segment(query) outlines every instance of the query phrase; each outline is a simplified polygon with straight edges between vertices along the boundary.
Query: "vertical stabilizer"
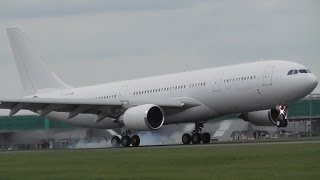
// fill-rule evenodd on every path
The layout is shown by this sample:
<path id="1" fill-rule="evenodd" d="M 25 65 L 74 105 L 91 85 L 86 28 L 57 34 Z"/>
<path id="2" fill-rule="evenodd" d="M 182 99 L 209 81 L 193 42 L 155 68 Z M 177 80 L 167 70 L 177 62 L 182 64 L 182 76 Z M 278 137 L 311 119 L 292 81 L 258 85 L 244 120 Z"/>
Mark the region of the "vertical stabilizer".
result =
<path id="1" fill-rule="evenodd" d="M 33 47 L 32 43 L 23 30 L 18 26 L 16 26 L 7 28 L 7 32 L 10 43 L 19 73 L 20 77 L 24 90 L 25 94 L 28 95 L 35 94 L 37 91 L 47 89 L 66 89 L 71 87 L 65 83 L 58 78 L 55 73 L 50 71 L 38 53 L 38 51 Z"/>

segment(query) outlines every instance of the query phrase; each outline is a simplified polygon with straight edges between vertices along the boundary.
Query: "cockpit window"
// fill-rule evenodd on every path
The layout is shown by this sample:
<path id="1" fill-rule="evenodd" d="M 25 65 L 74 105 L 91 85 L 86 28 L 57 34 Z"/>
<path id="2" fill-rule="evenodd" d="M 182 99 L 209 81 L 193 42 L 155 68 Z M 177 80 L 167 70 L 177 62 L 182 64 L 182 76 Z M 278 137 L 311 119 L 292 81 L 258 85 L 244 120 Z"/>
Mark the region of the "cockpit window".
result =
<path id="1" fill-rule="evenodd" d="M 300 73 L 310 73 L 312 72 L 308 69 L 302 69 L 296 70 L 298 69 L 294 69 L 290 70 L 287 74 L 288 75 L 294 75 Z"/>
<path id="2" fill-rule="evenodd" d="M 299 69 L 299 73 L 308 73 L 306 69 Z"/>

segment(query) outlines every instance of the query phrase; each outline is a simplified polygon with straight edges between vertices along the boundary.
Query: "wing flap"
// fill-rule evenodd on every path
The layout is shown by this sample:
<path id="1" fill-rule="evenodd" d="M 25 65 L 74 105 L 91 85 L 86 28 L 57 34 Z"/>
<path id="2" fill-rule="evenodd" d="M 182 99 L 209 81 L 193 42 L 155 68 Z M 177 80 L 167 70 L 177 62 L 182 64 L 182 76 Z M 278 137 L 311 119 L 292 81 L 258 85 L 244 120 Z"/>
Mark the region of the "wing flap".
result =
<path id="1" fill-rule="evenodd" d="M 21 110 L 29 110 L 34 112 L 38 112 L 42 116 L 47 114 L 53 111 L 62 112 L 70 112 L 69 116 L 70 118 L 74 117 L 80 113 L 98 114 L 102 111 L 98 109 L 102 107 L 106 109 L 114 107 L 119 107 L 123 104 L 119 101 L 111 101 L 105 102 L 107 101 L 98 100 L 86 99 L 88 100 L 80 99 L 67 99 L 45 98 L 2 98 L 0 101 L 0 109 L 10 109 L 9 115 L 11 116 L 15 114 Z"/>
<path id="2" fill-rule="evenodd" d="M 157 105 L 166 109 L 173 108 L 177 110 L 178 112 L 188 108 L 200 105 L 200 103 L 193 99 L 189 98 L 183 98 L 161 99 L 155 99 L 136 101 L 126 102 L 118 100 L 108 100 L 108 101 L 101 99 L 79 99 L 45 98 L 2 98 L 0 101 L 0 109 L 10 109 L 9 115 L 11 116 L 15 114 L 21 110 L 28 110 L 39 113 L 42 116 L 46 115 L 53 111 L 58 112 L 69 112 L 68 118 L 72 118 L 76 116 L 81 113 L 94 114 L 98 116 L 97 121 L 98 121 L 104 117 L 108 117 L 115 118 L 119 116 L 124 113 L 126 109 L 135 106 L 146 104 L 153 104 Z"/>

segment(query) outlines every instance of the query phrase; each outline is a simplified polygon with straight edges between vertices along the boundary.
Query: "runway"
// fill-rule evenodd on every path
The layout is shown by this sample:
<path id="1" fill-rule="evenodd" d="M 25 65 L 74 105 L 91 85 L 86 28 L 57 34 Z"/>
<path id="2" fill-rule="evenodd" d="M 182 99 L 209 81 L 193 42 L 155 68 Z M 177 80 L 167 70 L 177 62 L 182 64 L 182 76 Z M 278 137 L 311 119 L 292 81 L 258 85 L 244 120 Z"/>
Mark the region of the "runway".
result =
<path id="1" fill-rule="evenodd" d="M 316 140 L 303 140 L 305 141 L 300 140 L 280 141 L 263 141 L 259 142 L 255 141 L 249 142 L 248 141 L 244 142 L 224 142 L 205 144 L 195 144 L 185 145 L 181 144 L 161 145 L 154 145 L 135 147 L 136 148 L 151 148 L 149 149 L 158 148 L 193 148 L 202 147 L 227 146 L 244 146 L 263 145 L 270 145 L 289 144 L 319 144 L 320 142 L 320 140 L 318 139 Z M 131 148 L 133 147 L 128 147 Z M 115 148 L 110 148 L 113 149 Z"/>
<path id="2" fill-rule="evenodd" d="M 181 144 L 175 144 L 153 145 L 147 145 L 136 147 L 117 147 L 95 148 L 82 148 L 60 149 L 56 149 L 34 150 L 10 150 L 0 151 L 0 153 L 17 152 L 29 152 L 50 151 L 61 151 L 66 150 L 70 151 L 75 150 L 75 151 L 80 150 L 92 150 L 103 149 L 107 150 L 116 149 L 118 150 L 123 149 L 129 150 L 140 149 L 156 149 L 177 148 L 197 148 L 214 147 L 243 146 L 251 146 L 262 145 L 266 145 L 297 144 L 318 144 L 320 143 L 320 139 L 307 138 L 307 140 L 302 140 L 298 139 L 285 141 L 284 140 L 278 141 L 280 140 L 264 141 L 240 141 L 216 142 L 208 144 L 191 144 L 187 145 Z"/>
<path id="3" fill-rule="evenodd" d="M 213 147 L 244 146 L 274 145 L 278 145 L 299 144 L 320 144 L 320 139 L 316 139 L 312 140 L 300 140 L 278 141 L 248 141 L 236 142 L 232 141 L 228 142 L 219 142 L 207 144 L 191 144 L 187 145 L 181 144 L 176 144 L 154 145 L 148 145 L 136 147 L 117 147 L 95 148 L 77 148 L 57 149 L 53 149 L 31 150 L 6 150 L 0 151 L 0 153 L 21 152 L 30 152 L 51 151 L 62 151 L 66 150 L 70 151 L 75 150 L 75 151 L 80 150 L 101 150 L 106 149 L 104 150 L 121 149 L 129 150 L 140 149 L 156 149 L 177 148 L 198 148 Z"/>

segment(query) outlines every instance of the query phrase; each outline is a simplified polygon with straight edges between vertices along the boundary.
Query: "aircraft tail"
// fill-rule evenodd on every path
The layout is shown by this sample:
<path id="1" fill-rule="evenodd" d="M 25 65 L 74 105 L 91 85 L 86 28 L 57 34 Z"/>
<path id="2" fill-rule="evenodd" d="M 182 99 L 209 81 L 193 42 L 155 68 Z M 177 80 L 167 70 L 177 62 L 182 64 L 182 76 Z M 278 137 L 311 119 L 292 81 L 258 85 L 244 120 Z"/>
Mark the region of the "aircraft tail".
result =
<path id="1" fill-rule="evenodd" d="M 59 79 L 54 72 L 50 71 L 42 59 L 37 50 L 33 47 L 32 43 L 28 37 L 22 29 L 18 26 L 17 26 L 7 28 L 7 32 L 10 43 L 13 53 L 16 64 L 19 72 L 20 80 L 21 80 L 25 95 L 31 95 L 36 93 L 40 90 L 54 90 L 71 88 L 71 87 Z"/>

